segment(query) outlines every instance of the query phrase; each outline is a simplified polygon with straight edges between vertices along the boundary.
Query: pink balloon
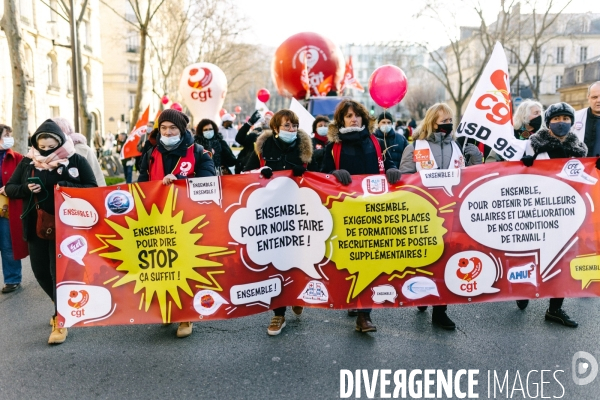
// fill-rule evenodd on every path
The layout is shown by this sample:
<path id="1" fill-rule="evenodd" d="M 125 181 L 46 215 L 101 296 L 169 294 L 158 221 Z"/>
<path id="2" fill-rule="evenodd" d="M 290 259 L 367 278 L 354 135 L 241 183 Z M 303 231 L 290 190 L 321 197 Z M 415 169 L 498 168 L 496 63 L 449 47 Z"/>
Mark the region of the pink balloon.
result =
<path id="1" fill-rule="evenodd" d="M 161 99 L 162 104 L 165 105 L 169 102 L 169 99 L 165 94 Z"/>
<path id="2" fill-rule="evenodd" d="M 385 65 L 376 69 L 371 76 L 369 82 L 369 92 L 375 103 L 384 108 L 389 108 L 399 103 L 404 97 L 407 91 L 407 80 L 403 71 L 398 67 L 391 65 Z"/>
<path id="3" fill-rule="evenodd" d="M 257 92 L 257 96 L 258 100 L 264 103 L 266 103 L 270 98 L 270 93 L 266 88 L 262 88 Z"/>
<path id="4" fill-rule="evenodd" d="M 172 109 L 174 109 L 181 112 L 183 111 L 182 105 L 179 103 L 175 102 L 169 107 Z"/>

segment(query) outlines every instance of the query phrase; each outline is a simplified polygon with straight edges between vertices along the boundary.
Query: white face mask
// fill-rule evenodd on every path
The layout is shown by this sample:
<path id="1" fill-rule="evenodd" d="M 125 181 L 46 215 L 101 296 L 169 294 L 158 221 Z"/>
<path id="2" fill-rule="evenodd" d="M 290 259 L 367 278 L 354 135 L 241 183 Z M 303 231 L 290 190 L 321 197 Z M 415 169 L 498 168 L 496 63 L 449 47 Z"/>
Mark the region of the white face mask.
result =
<path id="1" fill-rule="evenodd" d="M 282 130 L 281 129 L 278 135 L 279 138 L 286 143 L 292 143 L 295 139 L 296 141 L 297 133 L 298 132 L 293 132 Z"/>
<path id="2" fill-rule="evenodd" d="M 321 136 L 327 136 L 328 128 L 329 127 L 318 127 L 317 130 L 317 134 L 319 134 Z"/>
<path id="3" fill-rule="evenodd" d="M 392 125 L 388 124 L 384 124 L 380 126 L 380 130 L 384 133 L 387 133 L 391 131 L 392 127 Z"/>
<path id="4" fill-rule="evenodd" d="M 203 136 L 207 139 L 209 140 L 213 138 L 214 136 L 214 130 L 206 130 L 208 131 L 203 131 Z"/>
<path id="5" fill-rule="evenodd" d="M 5 137 L 4 136 L 3 141 L 0 145 L 0 148 L 7 150 L 13 147 L 14 145 L 14 138 L 12 137 Z"/>
<path id="6" fill-rule="evenodd" d="M 165 146 L 172 146 L 176 144 L 181 140 L 181 136 L 176 136 L 168 137 L 162 136 L 161 135 L 160 140 Z"/>

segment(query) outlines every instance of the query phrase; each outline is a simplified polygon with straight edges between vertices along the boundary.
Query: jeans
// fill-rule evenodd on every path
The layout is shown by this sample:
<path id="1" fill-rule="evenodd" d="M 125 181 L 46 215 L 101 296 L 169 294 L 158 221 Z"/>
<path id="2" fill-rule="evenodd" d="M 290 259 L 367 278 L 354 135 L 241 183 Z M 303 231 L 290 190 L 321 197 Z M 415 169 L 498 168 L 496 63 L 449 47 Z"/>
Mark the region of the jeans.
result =
<path id="1" fill-rule="evenodd" d="M 22 277 L 22 269 L 21 260 L 14 260 L 9 224 L 9 219 L 5 218 L 0 218 L 0 247 L 2 266 L 3 276 L 5 284 L 20 284 Z"/>
<path id="2" fill-rule="evenodd" d="M 41 287 L 44 291 L 51 299 L 54 303 L 56 296 L 56 254 L 55 250 L 56 242 L 53 240 L 45 240 L 38 237 L 28 239 L 28 244 L 31 266 L 35 277 Z"/>
<path id="3" fill-rule="evenodd" d="M 122 164 L 124 172 L 124 176 L 127 184 L 132 183 L 133 167 L 133 165 L 128 165 L 126 164 L 130 162 L 129 158 L 126 162 L 126 160 L 122 160 Z"/>

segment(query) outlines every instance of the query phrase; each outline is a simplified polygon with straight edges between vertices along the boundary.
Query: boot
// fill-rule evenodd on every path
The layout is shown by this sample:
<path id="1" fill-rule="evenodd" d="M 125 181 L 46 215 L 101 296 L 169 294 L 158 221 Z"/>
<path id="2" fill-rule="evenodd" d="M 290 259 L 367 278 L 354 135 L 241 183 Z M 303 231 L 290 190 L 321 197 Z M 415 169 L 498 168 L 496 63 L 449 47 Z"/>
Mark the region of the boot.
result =
<path id="1" fill-rule="evenodd" d="M 190 336 L 192 332 L 193 328 L 193 323 L 191 322 L 181 322 L 178 327 L 176 335 L 178 338 L 182 338 Z"/>
<path id="2" fill-rule="evenodd" d="M 347 311 L 347 315 L 350 317 L 354 317 L 358 316 L 358 311 L 355 309 L 348 309 Z"/>
<path id="3" fill-rule="evenodd" d="M 432 321 L 433 325 L 435 325 L 447 330 L 454 330 L 456 327 L 455 323 L 448 317 L 445 310 L 440 310 L 436 312 L 434 311 L 432 314 Z"/>
<path id="4" fill-rule="evenodd" d="M 355 326 L 356 331 L 363 332 L 361 333 L 370 332 L 376 332 L 377 330 L 376 326 L 372 323 L 370 316 L 370 313 L 360 312 L 358 312 L 358 316 L 356 320 L 356 328 Z"/>
<path id="5" fill-rule="evenodd" d="M 560 308 L 556 310 L 551 310 L 549 308 L 546 312 L 545 317 L 546 320 L 552 321 L 560 323 L 565 326 L 575 328 L 578 326 L 578 323 L 572 319 Z"/>
<path id="6" fill-rule="evenodd" d="M 529 300 L 517 300 L 516 303 L 519 309 L 521 310 L 525 310 L 527 307 L 529 303 Z"/>
<path id="7" fill-rule="evenodd" d="M 428 307 L 426 306 L 417 306 L 418 311 L 423 312 L 425 312 L 426 311 Z"/>
<path id="8" fill-rule="evenodd" d="M 300 316 L 303 312 L 303 306 L 291 306 L 292 310 L 295 315 Z"/>
<path id="9" fill-rule="evenodd" d="M 49 338 L 48 343 L 51 344 L 59 344 L 63 343 L 66 339 L 68 335 L 68 333 L 67 328 L 59 328 L 57 325 L 56 317 L 55 315 L 52 319 L 52 331 Z"/>

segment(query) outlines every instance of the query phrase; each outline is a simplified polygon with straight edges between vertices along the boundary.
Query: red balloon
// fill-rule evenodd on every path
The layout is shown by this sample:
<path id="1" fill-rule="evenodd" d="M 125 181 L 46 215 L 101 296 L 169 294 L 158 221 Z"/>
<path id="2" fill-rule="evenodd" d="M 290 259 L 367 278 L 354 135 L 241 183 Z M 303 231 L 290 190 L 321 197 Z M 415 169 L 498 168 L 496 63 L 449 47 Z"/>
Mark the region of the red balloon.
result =
<path id="1" fill-rule="evenodd" d="M 181 104 L 176 102 L 175 102 L 169 107 L 172 109 L 174 109 L 178 111 L 183 112 L 183 108 Z"/>
<path id="2" fill-rule="evenodd" d="M 165 105 L 169 102 L 169 99 L 165 94 L 161 99 L 162 104 Z"/>
<path id="3" fill-rule="evenodd" d="M 227 110 L 223 108 L 219 111 L 219 116 L 222 117 L 227 113 Z"/>
<path id="4" fill-rule="evenodd" d="M 402 70 L 398 67 L 393 65 L 385 65 L 376 69 L 371 76 L 369 82 L 369 92 L 375 103 L 384 108 L 389 108 L 399 103 L 404 97 L 407 91 L 408 84 L 406 76 Z"/>
<path id="5" fill-rule="evenodd" d="M 304 32 L 292 36 L 285 40 L 277 49 L 274 56 L 271 69 L 273 80 L 280 94 L 293 97 L 298 99 L 305 98 L 307 91 L 306 86 L 308 86 L 312 96 L 324 95 L 331 90 L 339 90 L 345 71 L 345 61 L 340 49 L 330 40 L 316 33 L 310 32 Z M 302 77 L 305 70 L 308 76 Z"/>
<path id="6" fill-rule="evenodd" d="M 240 106 L 236 106 L 234 110 L 236 114 L 237 113 L 239 113 L 243 110 L 242 109 Z"/>
<path id="7" fill-rule="evenodd" d="M 266 103 L 270 98 L 270 93 L 267 89 L 263 88 L 258 91 L 257 96 L 258 100 L 264 103 Z"/>

